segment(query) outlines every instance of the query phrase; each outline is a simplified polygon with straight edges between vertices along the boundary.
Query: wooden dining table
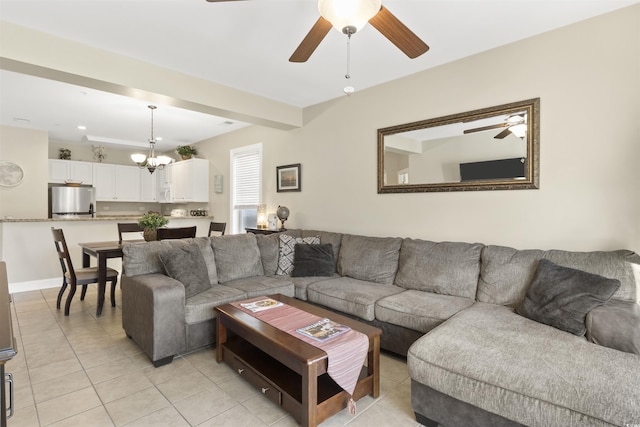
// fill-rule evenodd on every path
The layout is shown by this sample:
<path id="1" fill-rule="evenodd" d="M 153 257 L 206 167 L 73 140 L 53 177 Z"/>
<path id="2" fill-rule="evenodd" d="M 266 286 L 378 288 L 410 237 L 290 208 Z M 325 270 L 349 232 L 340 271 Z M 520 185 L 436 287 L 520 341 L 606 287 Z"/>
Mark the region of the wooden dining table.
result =
<path id="1" fill-rule="evenodd" d="M 82 250 L 83 255 L 82 259 L 83 267 L 89 267 L 91 257 L 95 257 L 97 261 L 98 275 L 98 304 L 96 312 L 97 317 L 101 315 L 104 303 L 106 281 L 107 259 L 114 258 L 121 258 L 123 255 L 123 244 L 130 243 L 143 242 L 143 240 L 130 240 L 121 242 L 116 241 L 98 242 L 78 243 Z"/>

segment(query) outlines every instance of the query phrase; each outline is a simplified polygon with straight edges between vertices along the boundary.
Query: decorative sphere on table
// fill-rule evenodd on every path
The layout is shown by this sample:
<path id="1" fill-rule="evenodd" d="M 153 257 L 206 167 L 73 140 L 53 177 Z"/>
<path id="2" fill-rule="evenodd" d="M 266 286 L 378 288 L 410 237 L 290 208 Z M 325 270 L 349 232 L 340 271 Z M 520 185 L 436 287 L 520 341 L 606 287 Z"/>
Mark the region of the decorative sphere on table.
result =
<path id="1" fill-rule="evenodd" d="M 280 230 L 281 231 L 285 231 L 284 222 L 288 219 L 290 212 L 288 208 L 284 206 L 278 206 L 276 213 L 281 222 L 282 226 Z"/>

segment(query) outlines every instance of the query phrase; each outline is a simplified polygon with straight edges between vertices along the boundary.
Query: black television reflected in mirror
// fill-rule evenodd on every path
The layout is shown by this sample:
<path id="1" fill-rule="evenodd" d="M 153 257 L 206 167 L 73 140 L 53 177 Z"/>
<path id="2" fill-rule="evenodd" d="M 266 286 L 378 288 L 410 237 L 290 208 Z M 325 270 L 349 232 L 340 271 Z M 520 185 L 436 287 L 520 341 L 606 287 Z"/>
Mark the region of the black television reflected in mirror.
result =
<path id="1" fill-rule="evenodd" d="M 526 159 L 522 157 L 514 158 L 477 162 L 460 163 L 460 174 L 462 182 L 469 181 L 509 179 L 524 179 L 526 175 Z"/>

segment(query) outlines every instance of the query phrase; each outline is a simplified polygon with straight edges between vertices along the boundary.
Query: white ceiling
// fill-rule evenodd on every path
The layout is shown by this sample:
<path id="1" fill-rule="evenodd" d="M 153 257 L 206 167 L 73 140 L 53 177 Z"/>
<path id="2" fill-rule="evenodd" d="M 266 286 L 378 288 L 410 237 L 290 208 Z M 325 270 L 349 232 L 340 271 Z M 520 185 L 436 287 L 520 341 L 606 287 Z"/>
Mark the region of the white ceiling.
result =
<path id="1" fill-rule="evenodd" d="M 287 60 L 318 18 L 316 0 L 259 0 L 209 3 L 204 0 L 0 0 L 0 19 L 9 22 L 138 59 L 170 69 L 300 107 L 304 107 L 344 95 L 346 63 L 346 37 L 337 31 L 331 31 L 306 63 L 291 63 Z M 430 46 L 430 51 L 416 59 L 409 59 L 369 25 L 353 36 L 351 44 L 351 84 L 360 90 L 623 7 L 635 4 L 639 0 L 382 0 L 385 6 Z M 46 130 L 53 140 L 76 142 L 84 135 L 105 138 L 146 144 L 150 130 L 150 115 L 147 102 L 0 70 L 0 124 Z M 158 104 L 155 114 L 155 135 L 163 137 L 163 148 L 196 142 L 240 127 L 246 124 L 221 125 L 226 119 Z M 75 129 L 78 124 L 87 125 L 86 132 Z"/>

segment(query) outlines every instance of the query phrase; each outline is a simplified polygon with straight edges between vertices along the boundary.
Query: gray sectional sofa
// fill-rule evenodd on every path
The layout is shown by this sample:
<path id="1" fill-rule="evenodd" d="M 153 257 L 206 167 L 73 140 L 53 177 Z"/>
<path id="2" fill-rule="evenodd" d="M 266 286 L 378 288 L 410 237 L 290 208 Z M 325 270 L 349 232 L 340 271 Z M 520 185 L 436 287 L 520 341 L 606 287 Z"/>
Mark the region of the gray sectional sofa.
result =
<path id="1" fill-rule="evenodd" d="M 382 329 L 381 348 L 406 356 L 412 383 L 412 405 L 419 423 L 430 426 L 517 426 L 640 425 L 640 323 L 640 257 L 631 251 L 587 252 L 524 250 L 475 243 L 435 242 L 413 239 L 369 237 L 310 230 L 290 230 L 284 233 L 302 243 L 313 237 L 332 248 L 334 268 L 322 276 L 280 275 L 284 257 L 280 234 L 264 235 L 249 234 L 124 245 L 122 289 L 123 327 L 157 366 L 171 361 L 173 356 L 215 343 L 215 305 L 251 297 L 280 293 L 331 309 Z M 609 278 L 610 292 L 587 316 L 584 334 L 570 333 L 519 314 L 535 283 L 542 281 L 541 260 L 549 260 L 563 275 L 569 268 Z M 207 268 L 198 276 L 167 274 L 169 253 L 176 265 L 175 250 L 196 244 Z M 570 281 L 585 278 L 570 271 Z"/>

